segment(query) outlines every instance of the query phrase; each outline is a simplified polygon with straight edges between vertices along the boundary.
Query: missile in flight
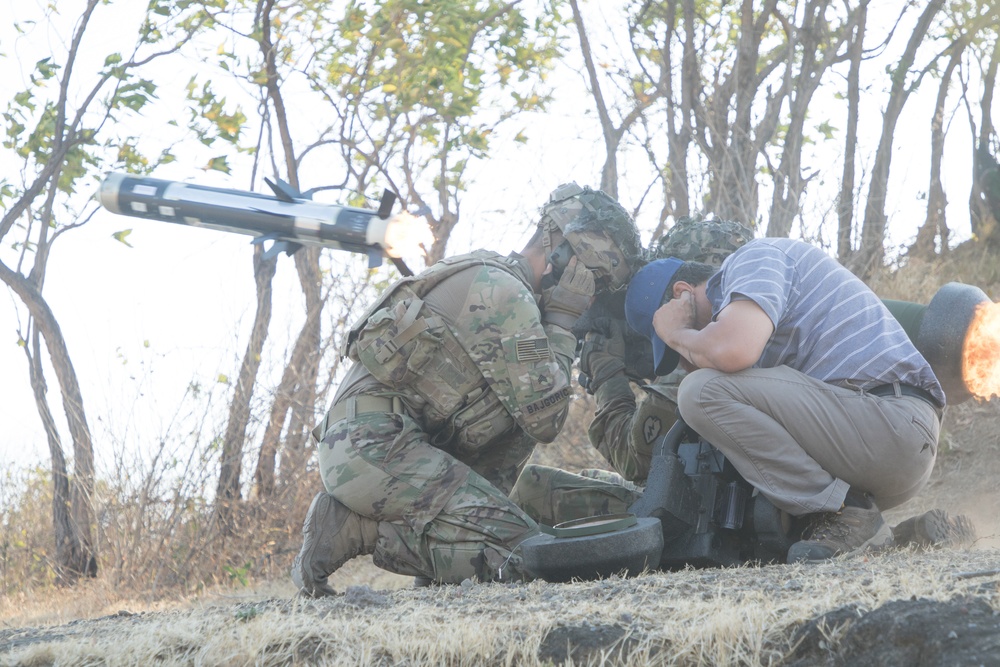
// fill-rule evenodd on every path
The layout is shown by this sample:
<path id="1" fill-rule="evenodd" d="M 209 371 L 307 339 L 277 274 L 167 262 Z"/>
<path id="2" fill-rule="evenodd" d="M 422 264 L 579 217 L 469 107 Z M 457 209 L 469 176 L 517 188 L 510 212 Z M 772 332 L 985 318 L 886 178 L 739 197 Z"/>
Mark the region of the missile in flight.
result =
<path id="1" fill-rule="evenodd" d="M 265 257 L 270 258 L 281 252 L 291 255 L 305 245 L 328 247 L 366 255 L 372 268 L 379 266 L 384 256 L 389 257 L 406 276 L 412 274 L 399 259 L 405 254 L 416 251 L 431 238 L 425 224 L 406 212 L 390 214 L 397 197 L 386 189 L 377 210 L 316 202 L 284 182 L 265 180 L 274 192 L 273 196 L 253 192 L 219 188 L 120 173 L 109 173 L 102 182 L 97 197 L 105 209 L 118 214 L 254 236 L 253 244 L 271 243 L 265 249 Z"/>

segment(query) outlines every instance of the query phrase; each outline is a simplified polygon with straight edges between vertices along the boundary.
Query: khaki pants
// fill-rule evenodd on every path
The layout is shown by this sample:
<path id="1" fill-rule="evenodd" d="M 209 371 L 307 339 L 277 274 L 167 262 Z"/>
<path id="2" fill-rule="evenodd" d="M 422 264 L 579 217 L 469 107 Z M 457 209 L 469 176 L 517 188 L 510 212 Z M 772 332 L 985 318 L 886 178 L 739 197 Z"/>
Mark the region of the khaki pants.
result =
<path id="1" fill-rule="evenodd" d="M 679 392 L 679 412 L 689 426 L 724 453 L 741 475 L 778 507 L 794 515 L 839 510 L 850 485 L 872 494 L 880 510 L 894 507 L 915 496 L 927 482 L 935 462 L 940 425 L 937 410 L 921 399 L 905 396 L 878 397 L 863 392 L 827 384 L 786 366 L 727 374 L 706 368 L 693 372 L 682 381 Z"/>

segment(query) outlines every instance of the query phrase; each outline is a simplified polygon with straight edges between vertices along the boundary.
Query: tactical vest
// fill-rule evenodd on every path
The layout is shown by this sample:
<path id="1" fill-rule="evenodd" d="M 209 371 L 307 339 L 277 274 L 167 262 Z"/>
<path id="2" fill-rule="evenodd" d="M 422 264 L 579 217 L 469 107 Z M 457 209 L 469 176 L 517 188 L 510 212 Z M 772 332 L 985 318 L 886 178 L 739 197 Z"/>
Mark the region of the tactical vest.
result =
<path id="1" fill-rule="evenodd" d="M 390 287 L 351 329 L 344 344 L 344 354 L 365 367 L 377 380 L 396 391 L 417 394 L 425 403 L 421 415 L 413 415 L 432 436 L 432 443 L 442 448 L 468 453 L 478 452 L 517 427 L 517 421 L 511 414 L 520 414 L 520 408 L 504 392 L 492 390 L 476 362 L 444 320 L 425 304 L 423 297 L 446 279 L 473 266 L 491 265 L 517 277 L 516 260 L 488 251 L 478 251 L 440 261 L 418 276 L 403 278 Z M 528 291 L 533 289 L 520 277 Z"/>

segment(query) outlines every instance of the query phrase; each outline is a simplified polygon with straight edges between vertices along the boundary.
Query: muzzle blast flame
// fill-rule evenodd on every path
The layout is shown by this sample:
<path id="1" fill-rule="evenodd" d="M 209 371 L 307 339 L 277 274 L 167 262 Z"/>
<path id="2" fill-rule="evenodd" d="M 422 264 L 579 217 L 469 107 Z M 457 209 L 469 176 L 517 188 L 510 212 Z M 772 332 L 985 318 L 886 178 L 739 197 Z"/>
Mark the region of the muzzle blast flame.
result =
<path id="1" fill-rule="evenodd" d="M 1000 303 L 982 303 L 977 306 L 967 333 L 963 353 L 963 376 L 967 388 L 977 398 L 987 400 L 995 396 L 1000 396 Z"/>
<path id="2" fill-rule="evenodd" d="M 978 314 L 984 312 L 1000 314 L 985 293 L 979 288 L 953 281 L 941 287 L 927 306 L 901 301 L 882 300 L 901 324 L 918 350 L 929 363 L 944 390 L 949 406 L 960 403 L 974 396 L 985 398 L 992 393 L 1000 393 L 1000 319 L 993 319 L 991 324 L 975 324 Z M 988 370 L 969 373 L 970 364 Z M 992 372 L 992 380 L 985 379 Z"/>

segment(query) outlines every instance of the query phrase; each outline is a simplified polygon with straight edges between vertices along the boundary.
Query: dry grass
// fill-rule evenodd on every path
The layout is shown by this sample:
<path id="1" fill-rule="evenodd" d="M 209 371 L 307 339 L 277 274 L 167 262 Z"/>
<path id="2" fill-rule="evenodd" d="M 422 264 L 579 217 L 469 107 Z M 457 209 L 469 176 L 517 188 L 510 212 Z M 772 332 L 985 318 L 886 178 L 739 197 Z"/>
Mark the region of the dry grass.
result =
<path id="1" fill-rule="evenodd" d="M 920 553 L 901 551 L 863 558 L 843 559 L 816 566 L 779 566 L 658 573 L 635 578 L 571 584 L 485 585 L 378 591 L 367 585 L 350 587 L 338 598 L 316 601 L 294 598 L 288 583 L 252 594 L 198 601 L 181 610 L 134 615 L 134 609 L 88 623 L 33 631 L 45 634 L 42 642 L 17 646 L 31 635 L 4 636 L 11 650 L 0 659 L 2 665 L 189 665 L 198 664 L 255 665 L 288 664 L 357 665 L 435 664 L 454 665 L 541 665 L 567 653 L 559 638 L 605 637 L 608 643 L 578 657 L 577 664 L 771 665 L 777 663 L 789 650 L 788 640 L 796 626 L 827 611 L 855 603 L 869 610 L 889 601 L 915 597 L 948 600 L 971 593 L 982 594 L 984 582 L 996 596 L 998 575 L 960 579 L 955 573 L 1000 569 L 1000 551 Z"/>
<path id="2" fill-rule="evenodd" d="M 967 242 L 951 250 L 947 256 L 932 261 L 920 260 L 907 260 L 899 270 L 886 270 L 873 277 L 869 284 L 875 292 L 883 298 L 898 299 L 923 303 L 927 303 L 939 287 L 949 282 L 960 282 L 980 287 L 996 302 L 1000 285 L 1000 266 L 998 248 Z"/>

